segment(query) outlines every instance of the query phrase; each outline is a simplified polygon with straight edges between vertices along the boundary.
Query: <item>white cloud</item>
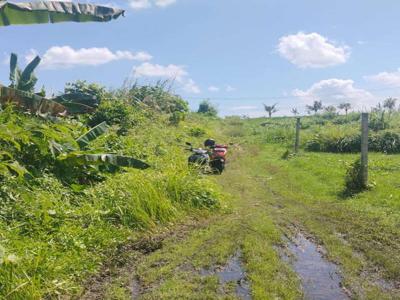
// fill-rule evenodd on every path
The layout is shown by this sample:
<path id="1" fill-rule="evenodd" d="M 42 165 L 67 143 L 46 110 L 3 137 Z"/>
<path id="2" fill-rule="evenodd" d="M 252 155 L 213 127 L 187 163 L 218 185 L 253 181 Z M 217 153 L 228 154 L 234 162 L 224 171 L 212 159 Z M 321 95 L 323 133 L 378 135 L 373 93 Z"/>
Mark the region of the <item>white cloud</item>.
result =
<path id="1" fill-rule="evenodd" d="M 188 79 L 186 83 L 183 86 L 183 90 L 188 93 L 197 94 L 201 93 L 201 91 L 199 87 L 192 79 Z"/>
<path id="2" fill-rule="evenodd" d="M 213 92 L 219 92 L 220 90 L 220 88 L 215 86 L 209 86 L 208 89 L 208 91 Z"/>
<path id="3" fill-rule="evenodd" d="M 232 92 L 236 91 L 236 88 L 230 85 L 227 85 L 225 89 L 227 93 L 228 92 Z"/>
<path id="4" fill-rule="evenodd" d="M 350 55 L 350 48 L 347 46 L 337 46 L 326 38 L 317 33 L 313 33 L 307 34 L 302 32 L 296 33 L 298 34 L 285 36 L 280 38 L 277 48 L 278 51 L 281 56 L 300 68 L 322 68 L 345 63 Z"/>
<path id="5" fill-rule="evenodd" d="M 155 3 L 156 6 L 161 7 L 166 7 L 175 3 L 176 3 L 176 0 L 156 0 Z"/>
<path id="6" fill-rule="evenodd" d="M 129 4 L 132 9 L 137 10 L 141 10 L 153 7 L 154 6 L 164 8 L 176 3 L 176 0 L 129 0 Z"/>
<path id="7" fill-rule="evenodd" d="M 107 48 L 88 48 L 74 49 L 69 46 L 63 46 L 61 47 L 55 46 L 50 48 L 43 54 L 42 59 L 41 67 L 48 69 L 68 68 L 78 66 L 96 66 L 106 64 L 115 61 L 123 60 L 142 61 L 146 61 L 152 59 L 151 55 L 145 52 L 139 52 L 135 53 L 130 51 L 117 51 L 113 52 Z M 37 50 L 31 50 L 25 57 L 26 61 L 30 61 L 37 54 Z"/>
<path id="8" fill-rule="evenodd" d="M 398 71 L 390 72 L 382 72 L 375 75 L 367 76 L 363 77 L 367 80 L 379 83 L 387 86 L 396 87 L 400 87 L 400 69 L 396 70 Z"/>
<path id="9" fill-rule="evenodd" d="M 133 68 L 133 75 L 135 78 L 146 77 L 155 77 L 178 80 L 178 82 L 182 82 L 183 80 L 188 74 L 184 66 L 181 66 L 172 64 L 164 66 L 157 64 L 153 64 L 147 62 Z"/>
<path id="10" fill-rule="evenodd" d="M 304 91 L 297 89 L 292 92 L 293 95 L 302 99 L 305 104 L 310 104 L 316 100 L 321 100 L 324 105 L 336 105 L 345 101 L 352 103 L 354 107 L 363 108 L 374 104 L 376 98 L 368 91 L 354 87 L 354 80 L 347 80 L 332 78 L 334 79 L 322 80 L 312 85 L 309 89 Z"/>
<path id="11" fill-rule="evenodd" d="M 142 78 L 160 78 L 164 79 L 173 80 L 178 84 L 178 88 L 182 90 L 187 93 L 196 94 L 202 93 L 200 88 L 193 79 L 189 78 L 189 74 L 184 66 L 174 65 L 175 64 L 164 65 L 154 64 L 146 62 L 140 65 L 133 68 L 132 74 L 133 78 L 137 79 Z"/>
<path id="12" fill-rule="evenodd" d="M 145 9 L 151 7 L 151 4 L 149 0 L 130 0 L 129 3 L 130 7 L 134 9 L 134 10 L 138 10 Z"/>
<path id="13" fill-rule="evenodd" d="M 255 110 L 259 107 L 255 106 L 236 106 L 229 109 L 232 111 L 244 111 Z"/>

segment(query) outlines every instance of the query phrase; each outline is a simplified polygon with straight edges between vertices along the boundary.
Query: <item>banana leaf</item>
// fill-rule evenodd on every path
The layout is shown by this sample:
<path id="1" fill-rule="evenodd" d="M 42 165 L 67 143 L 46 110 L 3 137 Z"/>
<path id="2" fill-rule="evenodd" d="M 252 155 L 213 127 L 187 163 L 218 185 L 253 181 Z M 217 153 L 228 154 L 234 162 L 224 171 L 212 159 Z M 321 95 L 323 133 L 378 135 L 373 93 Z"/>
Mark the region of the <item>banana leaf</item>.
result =
<path id="1" fill-rule="evenodd" d="M 98 125 L 94 127 L 88 132 L 83 135 L 76 140 L 81 149 L 85 148 L 90 142 L 96 139 L 100 136 L 104 134 L 108 129 L 107 123 L 105 122 L 103 122 Z"/>
<path id="2" fill-rule="evenodd" d="M 3 86 L 0 85 L 0 104 L 6 105 L 11 103 L 17 107 L 22 108 L 36 114 L 41 115 L 50 115 L 55 116 L 62 115 L 66 114 L 67 108 L 61 104 L 56 102 L 49 99 L 44 98 L 35 94 Z"/>
<path id="3" fill-rule="evenodd" d="M 4 26 L 22 24 L 40 24 L 66 22 L 107 22 L 117 18 L 124 14 L 124 10 L 91 4 L 87 4 L 75 3 L 67 1 L 44 1 L 21 3 L 14 3 L 0 0 L 0 26 Z"/>
<path id="4" fill-rule="evenodd" d="M 16 177 L 22 178 L 29 173 L 26 169 L 26 168 L 20 165 L 17 161 L 11 162 L 1 162 L 0 160 L 0 176 L 5 176 L 16 175 Z"/>
<path id="5" fill-rule="evenodd" d="M 70 154 L 65 154 L 58 157 L 58 161 L 68 162 L 68 165 L 72 164 L 75 165 L 112 165 L 120 167 L 127 167 L 139 169 L 143 170 L 148 168 L 151 166 L 146 163 L 132 157 L 116 155 L 114 154 L 90 154 L 72 153 L 68 153 Z"/>
<path id="6" fill-rule="evenodd" d="M 63 104 L 67 103 L 75 103 L 80 104 L 94 108 L 98 107 L 100 103 L 100 100 L 95 96 L 85 93 L 79 92 L 76 92 L 72 93 L 67 93 L 59 96 L 55 98 L 52 99 L 55 101 Z"/>
<path id="7" fill-rule="evenodd" d="M 10 62 L 10 77 L 11 87 L 14 88 L 15 88 L 16 83 L 19 81 L 19 72 L 17 62 L 18 64 L 18 58 L 16 54 L 12 53 L 11 55 Z"/>
<path id="8" fill-rule="evenodd" d="M 69 102 L 57 102 L 59 103 L 65 107 L 68 113 L 68 114 L 72 115 L 77 114 L 83 114 L 90 113 L 94 112 L 95 108 L 79 103 Z"/>

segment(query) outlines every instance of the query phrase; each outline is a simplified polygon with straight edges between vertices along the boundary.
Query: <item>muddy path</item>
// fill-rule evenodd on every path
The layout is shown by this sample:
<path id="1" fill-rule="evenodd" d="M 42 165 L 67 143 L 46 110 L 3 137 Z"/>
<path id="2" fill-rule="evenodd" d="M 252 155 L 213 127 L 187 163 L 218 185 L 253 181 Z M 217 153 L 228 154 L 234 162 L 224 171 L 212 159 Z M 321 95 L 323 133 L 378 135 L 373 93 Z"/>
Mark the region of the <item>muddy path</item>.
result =
<path id="1" fill-rule="evenodd" d="M 247 149 L 247 156 L 238 156 L 229 165 L 225 174 L 216 178 L 223 188 L 228 199 L 219 212 L 205 218 L 199 218 L 188 225 L 181 224 L 161 234 L 151 236 L 124 249 L 127 258 L 117 266 L 106 268 L 106 275 L 93 279 L 83 299 L 289 299 L 338 299 L 367 298 L 371 295 L 376 295 L 380 299 L 393 299 L 392 295 L 396 295 L 396 286 L 387 284 L 374 284 L 369 277 L 359 278 L 348 274 L 338 260 L 334 259 L 323 243 L 324 237 L 315 235 L 307 230 L 306 222 L 302 223 L 296 220 L 296 210 L 288 211 L 294 200 L 282 197 L 279 192 L 272 189 L 269 183 L 274 173 L 260 175 L 260 168 L 265 170 L 262 160 L 248 160 L 248 153 L 252 153 L 252 157 L 263 157 L 258 147 Z M 368 296 L 362 288 L 371 286 L 371 291 Z"/>

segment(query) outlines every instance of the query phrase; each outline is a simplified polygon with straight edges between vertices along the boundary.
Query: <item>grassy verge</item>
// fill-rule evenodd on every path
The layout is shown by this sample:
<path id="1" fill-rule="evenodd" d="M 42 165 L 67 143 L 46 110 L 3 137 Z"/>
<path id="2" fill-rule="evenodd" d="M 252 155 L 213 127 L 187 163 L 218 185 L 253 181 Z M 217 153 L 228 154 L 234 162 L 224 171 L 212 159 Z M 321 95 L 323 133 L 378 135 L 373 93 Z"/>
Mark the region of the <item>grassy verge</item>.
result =
<path id="1" fill-rule="evenodd" d="M 0 149 L 16 148 L 15 155 L 21 164 L 31 170 L 32 178 L 25 180 L 15 177 L 1 177 L 0 198 L 0 298 L 13 299 L 32 299 L 55 298 L 60 296 L 73 297 L 81 294 L 85 283 L 89 277 L 103 269 L 108 262 L 118 256 L 125 245 L 132 244 L 148 232 L 171 226 L 188 216 L 219 209 L 221 203 L 218 188 L 213 182 L 195 172 L 188 170 L 186 163 L 186 153 L 183 146 L 185 140 L 204 138 L 192 136 L 192 130 L 200 127 L 200 133 L 205 134 L 201 120 L 190 120 L 179 125 L 171 125 L 165 115 L 136 112 L 137 125 L 127 128 L 125 135 L 118 134 L 119 128 L 111 128 L 108 133 L 94 142 L 87 151 L 106 153 L 115 153 L 137 157 L 150 163 L 152 167 L 145 171 L 122 169 L 108 173 L 91 168 L 87 169 L 96 180 L 91 181 L 84 175 L 84 183 L 78 181 L 66 182 L 62 180 L 70 170 L 68 166 L 55 172 L 53 161 L 46 138 L 54 137 L 71 141 L 81 133 L 83 125 L 75 120 L 60 120 L 57 124 L 11 112 L 2 113 L 1 127 L 6 129 L 0 137 Z"/>
<path id="2" fill-rule="evenodd" d="M 329 257 L 341 265 L 345 275 L 345 284 L 353 289 L 353 292 L 361 297 L 374 298 L 378 296 L 382 298 L 390 298 L 399 295 L 395 287 L 398 283 L 400 268 L 400 257 L 398 256 L 400 244 L 399 238 L 400 234 L 398 219 L 399 213 L 395 179 L 400 171 L 394 167 L 399 163 L 399 157 L 387 156 L 380 154 L 372 155 L 371 174 L 376 186 L 371 190 L 352 198 L 344 199 L 340 197 L 340 193 L 344 186 L 344 179 L 346 168 L 346 164 L 354 160 L 354 155 L 314 154 L 302 154 L 288 161 L 280 159 L 285 148 L 266 146 L 264 151 L 263 160 L 265 164 L 264 172 L 269 176 L 268 189 L 275 195 L 281 205 L 280 209 L 275 210 L 275 219 L 281 223 L 292 223 L 303 228 L 318 238 L 321 243 L 327 248 Z M 387 166 L 395 168 L 389 172 L 377 166 Z M 389 280 L 385 284 L 382 279 Z"/>

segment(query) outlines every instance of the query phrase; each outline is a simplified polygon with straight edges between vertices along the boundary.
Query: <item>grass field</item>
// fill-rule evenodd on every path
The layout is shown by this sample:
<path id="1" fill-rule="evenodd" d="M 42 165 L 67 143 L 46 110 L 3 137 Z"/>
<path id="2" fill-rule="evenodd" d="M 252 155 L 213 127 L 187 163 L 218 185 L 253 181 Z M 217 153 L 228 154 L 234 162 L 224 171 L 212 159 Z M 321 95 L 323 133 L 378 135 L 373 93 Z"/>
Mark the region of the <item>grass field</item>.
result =
<path id="1" fill-rule="evenodd" d="M 54 143 L 75 145 L 75 139 L 87 130 L 83 120 L 65 120 L 55 123 L 7 110 L 1 113 L 2 175 L 0 225 L 0 297 L 7 299 L 75 298 L 92 299 L 129 299 L 133 292 L 136 297 L 146 299 L 236 299 L 240 291 L 257 299 L 299 299 L 305 295 L 304 283 L 285 256 L 289 242 L 300 232 L 320 249 L 324 260 L 334 262 L 340 270 L 341 285 L 351 297 L 363 299 L 394 299 L 400 297 L 400 183 L 400 155 L 397 151 L 398 115 L 393 115 L 385 129 L 371 130 L 371 143 L 378 150 L 370 154 L 370 184 L 368 189 L 349 197 L 344 194 L 346 172 L 357 158 L 359 116 L 355 114 L 331 118 L 316 116 L 303 118 L 300 154 L 292 154 L 295 118 L 249 119 L 231 117 L 224 119 L 189 114 L 185 120 L 179 115 L 168 115 L 130 108 L 121 102 L 117 111 L 107 101 L 96 117 L 113 119 L 115 114 L 122 115 L 124 122 L 110 128 L 108 133 L 93 142 L 85 151 L 89 153 L 113 153 L 136 157 L 151 164 L 150 170 L 106 169 L 59 164 L 51 147 Z M 227 171 L 221 176 L 210 176 L 187 168 L 186 140 L 198 145 L 208 136 L 231 145 Z M 233 264 L 240 269 L 242 286 L 221 279 L 221 272 Z"/>
<path id="2" fill-rule="evenodd" d="M 177 237 L 167 238 L 163 243 L 163 247 L 150 254 L 138 256 L 136 263 L 129 267 L 135 276 L 121 276 L 106 286 L 104 294 L 106 299 L 129 299 L 131 290 L 123 288 L 135 281 L 139 299 L 236 299 L 235 286 L 221 283 L 216 274 L 204 274 L 204 270 L 223 268 L 232 256 L 240 250 L 242 263 L 247 275 L 253 299 L 300 299 L 303 294 L 300 281 L 290 265 L 279 255 L 286 242 L 286 237 L 290 238 L 300 231 L 326 250 L 325 257 L 339 266 L 342 278 L 342 284 L 353 299 L 395 299 L 400 297 L 399 286 L 400 259 L 399 200 L 400 156 L 371 153 L 370 171 L 372 184 L 370 189 L 354 197 L 344 198 L 341 193 L 344 187 L 344 179 L 348 165 L 356 159 L 357 154 L 342 154 L 303 152 L 288 159 L 282 159 L 282 154 L 286 151 L 289 141 L 264 143 L 271 131 L 264 132 L 256 127 L 261 120 L 241 120 L 236 118 L 223 121 L 219 126 L 224 129 L 220 138 L 235 144 L 231 151 L 230 163 L 226 174 L 214 178 L 223 188 L 227 198 L 228 207 L 221 213 L 205 219 L 198 219 L 194 228 Z"/>

